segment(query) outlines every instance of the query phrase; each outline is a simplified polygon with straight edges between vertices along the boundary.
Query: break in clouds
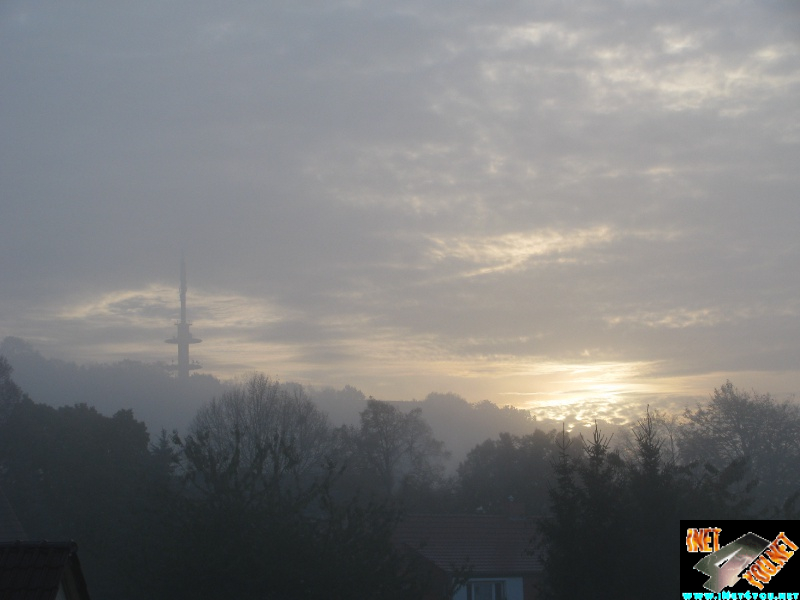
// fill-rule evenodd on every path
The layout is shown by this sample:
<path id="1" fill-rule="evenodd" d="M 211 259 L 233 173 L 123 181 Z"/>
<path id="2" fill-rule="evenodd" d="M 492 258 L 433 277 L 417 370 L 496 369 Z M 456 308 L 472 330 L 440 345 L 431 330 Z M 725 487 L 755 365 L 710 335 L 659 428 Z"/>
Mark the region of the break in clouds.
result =
<path id="1" fill-rule="evenodd" d="M 207 371 L 225 378 L 254 368 L 290 381 L 339 386 L 350 383 L 382 399 L 421 398 L 434 389 L 533 408 L 573 403 L 622 406 L 706 395 L 728 377 L 739 386 L 788 396 L 799 389 L 798 190 L 800 11 L 794 2 L 779 1 L 518 3 L 342 2 L 271 3 L 149 2 L 125 5 L 5 2 L 0 9 L 0 73 L 6 85 L 0 115 L 0 255 L 0 333 L 26 338 L 45 354 L 80 361 L 171 360 L 174 347 L 164 344 L 178 316 L 178 267 L 182 251 L 188 263 L 189 317 L 202 344 L 191 349 Z"/>

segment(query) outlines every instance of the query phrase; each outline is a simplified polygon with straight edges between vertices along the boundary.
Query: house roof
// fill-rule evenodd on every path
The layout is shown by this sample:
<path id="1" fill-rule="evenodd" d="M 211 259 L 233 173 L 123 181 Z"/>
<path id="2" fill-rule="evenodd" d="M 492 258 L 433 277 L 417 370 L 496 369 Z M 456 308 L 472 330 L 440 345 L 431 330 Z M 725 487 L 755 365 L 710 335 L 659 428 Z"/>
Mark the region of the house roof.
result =
<path id="1" fill-rule="evenodd" d="M 532 541 L 536 535 L 534 522 L 530 519 L 491 515 L 409 515 L 400 522 L 395 533 L 395 542 L 415 551 L 444 571 L 450 572 L 457 568 L 469 567 L 474 575 L 524 574 L 537 572 L 543 569 L 541 557 Z"/>
<path id="2" fill-rule="evenodd" d="M 59 586 L 63 586 L 67 598 L 89 599 L 89 596 L 77 556 L 77 545 L 73 542 L 25 542 L 17 541 L 0 543 L 0 597 L 4 600 L 54 600 L 58 594 Z"/>
<path id="3" fill-rule="evenodd" d="M 0 487 L 0 542 L 5 541 L 27 540 L 27 536 L 12 507 L 2 489 Z"/>

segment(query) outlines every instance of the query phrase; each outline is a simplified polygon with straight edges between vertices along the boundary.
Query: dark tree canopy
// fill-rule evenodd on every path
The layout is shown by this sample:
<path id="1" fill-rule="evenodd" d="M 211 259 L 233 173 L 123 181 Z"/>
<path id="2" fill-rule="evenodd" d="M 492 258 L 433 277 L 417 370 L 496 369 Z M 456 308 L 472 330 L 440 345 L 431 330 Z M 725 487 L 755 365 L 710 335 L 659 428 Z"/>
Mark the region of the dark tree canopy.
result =
<path id="1" fill-rule="evenodd" d="M 418 407 L 404 413 L 391 404 L 370 398 L 366 409 L 360 413 L 360 424 L 358 428 L 349 427 L 341 430 L 347 463 L 359 476 L 365 488 L 379 492 L 389 498 L 410 489 L 416 489 L 434 485 L 441 480 L 444 472 L 443 462 L 448 455 L 442 443 L 434 438 L 430 427 L 422 417 L 422 410 Z"/>
<path id="2" fill-rule="evenodd" d="M 743 519 L 752 517 L 750 492 L 744 461 L 737 459 L 720 468 L 677 462 L 666 431 L 658 427 L 658 421 L 648 410 L 631 428 L 632 442 L 623 455 L 611 447 L 611 439 L 597 428 L 589 439 L 571 439 L 564 433 L 556 437 L 549 515 L 540 522 L 545 546 L 545 567 L 544 581 L 546 597 L 555 599 L 624 597 L 629 598 L 670 598 L 678 596 L 679 555 L 674 544 L 681 519 Z M 624 581 L 624 587 L 605 587 L 597 582 Z M 631 541 L 643 537 L 647 540 L 646 551 Z M 573 451 L 577 443 L 583 452 L 577 457 Z"/>
<path id="3" fill-rule="evenodd" d="M 163 570 L 167 598 L 183 594 L 195 598 L 235 597 L 244 599 L 331 598 L 396 599 L 418 597 L 420 579 L 414 565 L 392 546 L 390 537 L 399 514 L 381 503 L 334 499 L 330 491 L 336 479 L 331 432 L 326 418 L 297 387 L 286 388 L 262 375 L 256 375 L 199 410 L 185 439 L 175 436 L 180 462 L 181 486 L 175 498 L 174 520 L 167 526 L 173 546 Z"/>
<path id="4" fill-rule="evenodd" d="M 548 432 L 537 430 L 531 434 L 520 436 L 503 433 L 496 439 L 487 440 L 472 449 L 458 468 L 458 492 L 459 504 L 462 510 L 473 511 L 478 509 L 491 513 L 505 512 L 510 499 L 523 504 L 528 514 L 541 515 L 547 511 L 548 488 L 547 483 L 549 478 L 556 434 L 555 430 Z"/>
<path id="5" fill-rule="evenodd" d="M 80 405 L 56 409 L 25 399 L 16 405 L 6 422 L 0 425 L 0 483 L 31 539 L 78 540 L 81 550 L 81 561 L 97 597 L 136 597 L 144 592 L 139 582 L 132 581 L 134 575 L 127 566 L 134 560 L 144 568 L 149 556 L 145 550 L 155 539 L 155 527 L 146 508 L 151 505 L 161 466 L 153 460 L 148 449 L 149 438 L 144 424 L 136 420 L 130 410 L 119 411 L 112 417 L 103 416 L 91 407 Z"/>
<path id="6" fill-rule="evenodd" d="M 702 464 L 708 463 L 719 471 L 735 461 L 744 461 L 749 467 L 750 478 L 758 479 L 757 494 L 764 506 L 780 504 L 800 489 L 800 470 L 796 469 L 800 461 L 800 405 L 787 401 L 779 402 L 768 394 L 749 393 L 738 389 L 729 381 L 714 391 L 709 401 L 693 410 L 687 409 L 684 415 L 685 423 L 677 430 L 681 457 L 685 462 L 696 461 Z"/>
<path id="7" fill-rule="evenodd" d="M 21 402 L 23 398 L 23 394 L 21 390 L 11 377 L 13 370 L 10 364 L 4 356 L 0 355 L 0 423 L 7 419 L 15 406 Z"/>

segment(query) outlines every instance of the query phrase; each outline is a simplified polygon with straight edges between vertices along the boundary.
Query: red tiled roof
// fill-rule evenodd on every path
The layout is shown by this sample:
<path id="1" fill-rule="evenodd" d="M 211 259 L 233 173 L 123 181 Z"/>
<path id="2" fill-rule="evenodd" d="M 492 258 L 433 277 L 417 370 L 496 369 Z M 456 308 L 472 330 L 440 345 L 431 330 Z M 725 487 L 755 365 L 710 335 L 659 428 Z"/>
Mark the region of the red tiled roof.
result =
<path id="1" fill-rule="evenodd" d="M 449 572 L 456 568 L 470 567 L 474 575 L 487 574 L 523 574 L 541 571 L 543 567 L 540 555 L 532 539 L 536 534 L 534 522 L 529 519 L 489 515 L 409 515 L 400 522 L 395 533 L 395 542 L 416 551 L 444 571 Z"/>
<path id="2" fill-rule="evenodd" d="M 55 600 L 61 583 L 68 580 L 70 589 L 77 588 L 81 595 L 75 597 L 88 598 L 88 594 L 76 554 L 78 546 L 73 542 L 17 542 L 0 544 L 0 597 L 4 600 Z"/>

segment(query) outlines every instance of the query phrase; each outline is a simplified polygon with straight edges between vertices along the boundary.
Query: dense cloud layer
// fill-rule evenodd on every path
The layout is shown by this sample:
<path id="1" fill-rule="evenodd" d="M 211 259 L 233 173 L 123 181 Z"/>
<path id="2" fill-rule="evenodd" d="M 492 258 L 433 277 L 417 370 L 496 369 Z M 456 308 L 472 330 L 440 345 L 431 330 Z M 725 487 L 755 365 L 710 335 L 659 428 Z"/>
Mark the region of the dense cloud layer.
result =
<path id="1" fill-rule="evenodd" d="M 45 353 L 84 361 L 110 358 L 169 359 L 174 348 L 163 344 L 177 315 L 177 273 L 181 250 L 188 261 L 190 316 L 202 344 L 191 349 L 209 371 L 225 376 L 253 368 L 305 383 L 358 386 L 368 393 L 391 398 L 422 397 L 434 388 L 504 403 L 617 400 L 620 404 L 704 393 L 725 379 L 781 394 L 800 391 L 798 148 L 800 144 L 800 10 L 792 0 L 688 2 L 266 2 L 10 3 L 0 6 L 0 71 L 5 87 L 0 112 L 0 274 L 0 333 L 30 339 Z"/>

